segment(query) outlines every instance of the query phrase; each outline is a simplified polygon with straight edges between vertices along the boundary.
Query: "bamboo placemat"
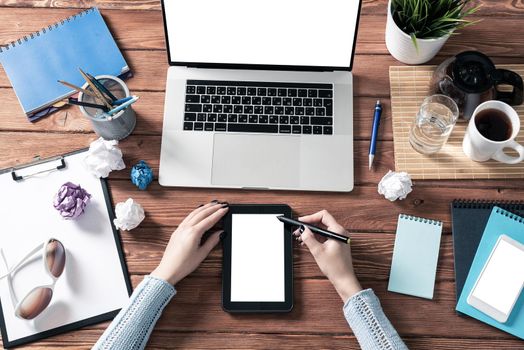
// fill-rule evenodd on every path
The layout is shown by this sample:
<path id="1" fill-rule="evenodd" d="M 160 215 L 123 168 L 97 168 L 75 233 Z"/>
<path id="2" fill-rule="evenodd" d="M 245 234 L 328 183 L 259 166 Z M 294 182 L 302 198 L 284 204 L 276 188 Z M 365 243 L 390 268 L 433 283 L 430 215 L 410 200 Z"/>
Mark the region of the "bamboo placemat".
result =
<path id="1" fill-rule="evenodd" d="M 395 159 L 395 167 L 397 171 L 406 171 L 415 179 L 499 179 L 524 178 L 524 161 L 516 165 L 508 165 L 491 160 L 483 163 L 478 163 L 470 160 L 462 151 L 462 141 L 468 123 L 459 120 L 454 128 L 446 145 L 437 153 L 429 156 L 420 154 L 413 149 L 409 143 L 408 138 L 410 127 L 425 97 L 429 95 L 429 82 L 436 66 L 391 66 L 389 71 L 390 79 L 392 119 L 393 127 Z M 524 65 L 499 65 L 496 67 L 510 69 L 524 77 Z M 520 116 L 522 125 L 524 125 L 524 105 L 514 107 Z M 516 141 L 524 145 L 524 132 L 521 127 L 521 131 Z"/>

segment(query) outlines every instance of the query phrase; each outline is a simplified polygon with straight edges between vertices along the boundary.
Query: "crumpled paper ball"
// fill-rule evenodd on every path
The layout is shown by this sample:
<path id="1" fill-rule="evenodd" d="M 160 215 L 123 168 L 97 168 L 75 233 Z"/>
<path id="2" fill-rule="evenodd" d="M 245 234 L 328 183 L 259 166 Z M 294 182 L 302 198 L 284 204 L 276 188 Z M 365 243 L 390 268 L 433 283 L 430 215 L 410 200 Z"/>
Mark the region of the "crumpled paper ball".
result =
<path id="1" fill-rule="evenodd" d="M 99 178 L 106 178 L 112 170 L 121 170 L 125 168 L 121 150 L 117 146 L 119 142 L 115 140 L 107 141 L 102 138 L 99 138 L 91 143 L 86 158 L 84 159 L 84 163 L 88 171 Z"/>
<path id="2" fill-rule="evenodd" d="M 148 186 L 153 180 L 153 172 L 151 168 L 145 161 L 141 160 L 137 164 L 132 167 L 131 172 L 131 180 L 133 184 L 137 186 L 141 190 L 145 190 Z"/>
<path id="3" fill-rule="evenodd" d="M 412 182 L 409 174 L 405 172 L 395 172 L 390 170 L 387 174 L 383 177 L 378 185 L 378 193 L 382 195 L 387 199 L 391 201 L 394 201 L 398 199 L 402 200 L 406 198 L 408 194 L 412 191 Z"/>
<path id="4" fill-rule="evenodd" d="M 91 195 L 79 185 L 74 184 L 69 181 L 61 186 L 58 192 L 55 196 L 53 203 L 54 208 L 58 210 L 63 218 L 68 219 L 75 219 L 84 213 L 85 208 L 90 201 Z"/>
<path id="5" fill-rule="evenodd" d="M 128 198 L 125 202 L 121 202 L 116 205 L 115 210 L 115 216 L 114 223 L 117 229 L 120 229 L 128 231 L 133 229 L 137 227 L 143 220 L 145 216 L 144 210 L 141 205 L 136 202 L 131 198 Z"/>

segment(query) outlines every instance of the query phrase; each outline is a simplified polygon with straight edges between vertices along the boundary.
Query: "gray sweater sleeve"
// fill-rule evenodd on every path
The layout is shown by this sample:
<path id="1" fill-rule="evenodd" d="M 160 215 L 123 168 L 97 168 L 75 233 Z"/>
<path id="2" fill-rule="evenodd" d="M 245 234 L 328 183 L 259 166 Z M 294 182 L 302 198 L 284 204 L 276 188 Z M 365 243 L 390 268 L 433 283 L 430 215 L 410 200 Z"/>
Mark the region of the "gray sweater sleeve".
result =
<path id="1" fill-rule="evenodd" d="M 164 308 L 176 293 L 175 288 L 167 282 L 161 279 L 147 275 L 134 291 L 128 303 L 118 314 L 94 346 L 93 349 L 139 350 L 144 349 L 151 333 Z"/>
<path id="2" fill-rule="evenodd" d="M 366 289 L 352 296 L 344 305 L 343 310 L 346 319 L 349 325 L 352 329 L 362 349 L 363 350 L 407 350 L 406 346 L 383 312 L 379 300 L 374 293 L 372 289 Z"/>
<path id="3" fill-rule="evenodd" d="M 146 276 L 133 293 L 128 303 L 118 314 L 92 349 L 140 350 L 144 349 L 151 333 L 164 308 L 176 293 L 175 288 L 166 281 L 150 276 Z M 407 350 L 407 348 L 383 312 L 378 299 L 370 288 L 358 293 L 348 300 L 343 308 L 344 314 L 360 345 L 363 350 Z"/>

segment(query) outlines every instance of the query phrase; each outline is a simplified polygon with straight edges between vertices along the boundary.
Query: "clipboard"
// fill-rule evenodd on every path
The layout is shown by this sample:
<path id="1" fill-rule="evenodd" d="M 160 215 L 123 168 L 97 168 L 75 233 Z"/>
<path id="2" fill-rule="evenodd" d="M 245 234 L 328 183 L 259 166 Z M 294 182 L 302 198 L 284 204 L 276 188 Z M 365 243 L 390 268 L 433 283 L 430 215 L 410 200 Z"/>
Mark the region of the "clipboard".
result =
<path id="1" fill-rule="evenodd" d="M 0 280 L 0 329 L 4 347 L 8 348 L 25 344 L 90 325 L 113 319 L 120 310 L 128 301 L 132 288 L 118 231 L 113 224 L 114 214 L 107 179 L 98 179 L 86 171 L 82 164 L 88 148 L 15 167 L 0 170 L 0 184 L 3 194 L 0 200 L 0 216 L 3 222 L 3 231 L 0 235 L 0 245 L 4 250 L 10 266 L 15 263 L 32 248 L 51 236 L 60 240 L 66 248 L 66 267 L 55 286 L 53 298 L 47 308 L 32 321 L 15 318 L 5 279 Z M 75 220 L 64 220 L 53 207 L 53 197 L 64 182 L 79 184 L 92 195 L 90 202 L 81 216 Z M 43 265 L 35 259 L 25 271 L 16 272 L 13 285 L 19 297 L 26 293 L 27 285 L 36 286 L 46 275 L 38 276 L 38 269 Z M 22 208 L 28 212 L 23 213 L 17 212 Z M 2 263 L 0 271 L 6 270 Z M 17 274 L 21 274 L 16 285 Z"/>

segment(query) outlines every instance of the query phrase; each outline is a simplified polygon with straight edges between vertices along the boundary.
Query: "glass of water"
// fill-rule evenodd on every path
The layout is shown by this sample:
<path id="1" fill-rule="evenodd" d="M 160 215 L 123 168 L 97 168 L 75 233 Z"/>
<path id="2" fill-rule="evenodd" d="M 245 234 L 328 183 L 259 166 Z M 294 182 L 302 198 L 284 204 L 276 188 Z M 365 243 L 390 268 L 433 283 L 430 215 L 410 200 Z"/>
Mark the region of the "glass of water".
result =
<path id="1" fill-rule="evenodd" d="M 432 154 L 438 152 L 447 141 L 457 120 L 459 113 L 457 104 L 450 98 L 444 95 L 433 95 L 426 98 L 422 104 L 418 113 L 411 127 L 409 135 L 409 141 L 412 147 L 418 152 L 424 154 Z"/>

